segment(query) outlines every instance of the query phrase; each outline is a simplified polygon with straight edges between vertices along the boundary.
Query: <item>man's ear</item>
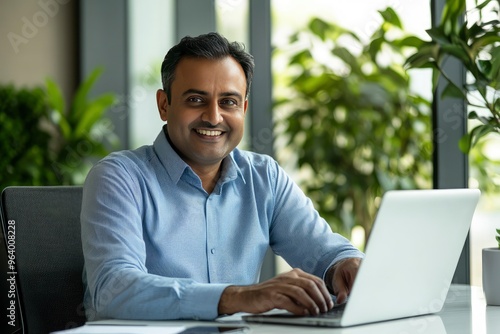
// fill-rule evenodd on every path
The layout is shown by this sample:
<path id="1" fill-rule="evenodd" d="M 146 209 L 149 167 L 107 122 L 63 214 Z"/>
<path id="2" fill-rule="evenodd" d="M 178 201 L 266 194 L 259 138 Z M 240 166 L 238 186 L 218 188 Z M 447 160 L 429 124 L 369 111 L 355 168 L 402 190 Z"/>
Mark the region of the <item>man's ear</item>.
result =
<path id="1" fill-rule="evenodd" d="M 160 116 L 161 119 L 166 122 L 168 119 L 168 100 L 166 92 L 162 89 L 158 89 L 156 95 L 157 105 Z"/>
<path id="2" fill-rule="evenodd" d="M 244 113 L 245 115 L 248 107 L 248 100 L 247 98 L 244 102 Z"/>

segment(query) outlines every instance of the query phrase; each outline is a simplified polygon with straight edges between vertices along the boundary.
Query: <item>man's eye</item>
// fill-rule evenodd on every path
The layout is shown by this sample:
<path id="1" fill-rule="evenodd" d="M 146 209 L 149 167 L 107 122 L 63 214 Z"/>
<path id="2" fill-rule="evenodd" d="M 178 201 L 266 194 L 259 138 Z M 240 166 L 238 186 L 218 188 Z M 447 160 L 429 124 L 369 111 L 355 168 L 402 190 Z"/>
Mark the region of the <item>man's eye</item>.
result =
<path id="1" fill-rule="evenodd" d="M 230 99 L 225 99 L 220 102 L 221 105 L 232 106 L 236 106 L 237 104 L 238 103 L 234 100 Z"/>
<path id="2" fill-rule="evenodd" d="M 201 103 L 203 100 L 201 98 L 197 97 L 189 97 L 187 100 L 188 102 L 193 103 Z"/>

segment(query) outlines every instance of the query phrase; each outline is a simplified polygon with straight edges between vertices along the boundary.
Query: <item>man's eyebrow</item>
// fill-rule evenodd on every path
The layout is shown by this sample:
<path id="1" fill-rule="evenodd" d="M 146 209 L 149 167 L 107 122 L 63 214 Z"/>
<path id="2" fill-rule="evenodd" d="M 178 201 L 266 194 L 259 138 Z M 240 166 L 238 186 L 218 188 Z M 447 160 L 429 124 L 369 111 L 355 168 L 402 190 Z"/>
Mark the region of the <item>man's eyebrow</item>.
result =
<path id="1" fill-rule="evenodd" d="M 229 92 L 224 92 L 219 95 L 222 97 L 227 97 L 234 96 L 241 100 L 243 99 L 243 97 L 239 92 L 235 91 L 227 91 Z"/>
<path id="2" fill-rule="evenodd" d="M 196 94 L 204 96 L 206 96 L 209 94 L 205 91 L 196 89 L 190 88 L 192 89 L 187 89 L 187 90 L 183 92 L 182 96 L 185 96 L 191 94 Z M 236 91 L 228 91 L 220 94 L 219 97 L 228 97 L 233 96 L 238 98 L 241 100 L 243 99 L 243 95 Z"/>
<path id="3" fill-rule="evenodd" d="M 191 94 L 206 95 L 208 95 L 209 94 L 205 91 L 194 89 L 189 89 L 185 91 L 184 91 L 182 95 L 183 96 Z"/>

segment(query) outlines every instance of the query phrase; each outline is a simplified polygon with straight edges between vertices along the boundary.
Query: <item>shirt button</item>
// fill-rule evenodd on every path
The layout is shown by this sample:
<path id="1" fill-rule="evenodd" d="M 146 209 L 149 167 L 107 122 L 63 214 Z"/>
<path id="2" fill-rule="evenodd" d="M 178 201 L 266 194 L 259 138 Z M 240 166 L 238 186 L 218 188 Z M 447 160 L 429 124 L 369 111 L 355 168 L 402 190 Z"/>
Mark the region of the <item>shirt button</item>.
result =
<path id="1" fill-rule="evenodd" d="M 211 254 L 215 254 L 215 248 L 212 248 L 211 250 Z"/>

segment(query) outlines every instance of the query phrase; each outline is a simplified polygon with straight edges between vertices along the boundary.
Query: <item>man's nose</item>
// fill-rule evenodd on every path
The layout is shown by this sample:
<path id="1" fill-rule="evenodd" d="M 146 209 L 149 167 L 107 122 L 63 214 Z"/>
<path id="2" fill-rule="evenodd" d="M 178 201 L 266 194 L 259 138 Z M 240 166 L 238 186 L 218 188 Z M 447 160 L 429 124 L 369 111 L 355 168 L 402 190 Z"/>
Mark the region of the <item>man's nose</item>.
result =
<path id="1" fill-rule="evenodd" d="M 203 113 L 202 116 L 202 121 L 210 123 L 211 125 L 215 125 L 220 124 L 223 120 L 223 118 L 220 111 L 220 106 L 216 103 L 211 103 Z"/>

